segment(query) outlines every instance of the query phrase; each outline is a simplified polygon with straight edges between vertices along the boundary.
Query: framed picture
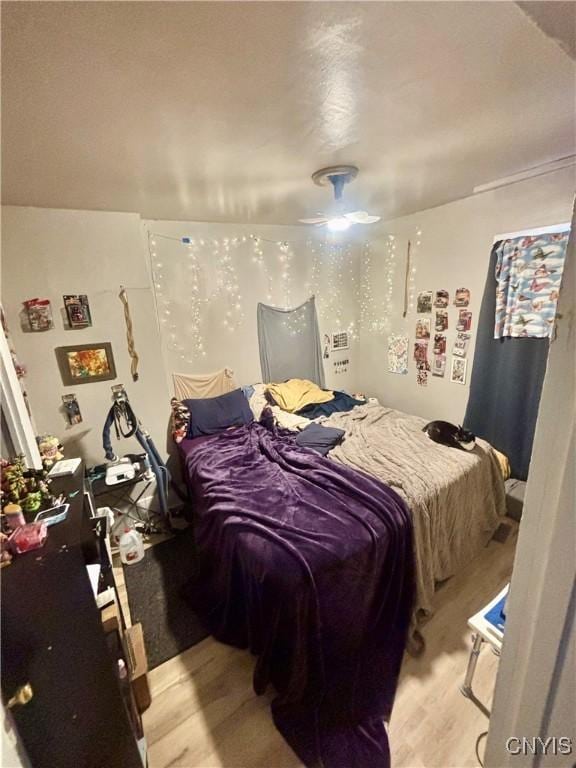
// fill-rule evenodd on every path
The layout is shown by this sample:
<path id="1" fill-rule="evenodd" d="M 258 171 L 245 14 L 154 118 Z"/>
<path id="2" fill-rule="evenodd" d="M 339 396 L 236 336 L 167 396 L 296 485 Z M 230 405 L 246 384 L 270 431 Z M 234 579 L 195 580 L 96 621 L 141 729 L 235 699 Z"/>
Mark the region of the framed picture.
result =
<path id="1" fill-rule="evenodd" d="M 83 328 L 91 326 L 92 322 L 89 304 L 87 295 L 64 295 L 63 298 L 70 328 Z"/>
<path id="2" fill-rule="evenodd" d="M 72 385 L 111 380 L 116 378 L 116 371 L 110 342 L 104 342 L 62 347 L 57 347 L 55 351 L 64 385 Z"/>
<path id="3" fill-rule="evenodd" d="M 451 382 L 460 384 L 465 385 L 466 381 L 467 360 L 463 358 L 457 357 L 453 357 L 451 367 Z"/>

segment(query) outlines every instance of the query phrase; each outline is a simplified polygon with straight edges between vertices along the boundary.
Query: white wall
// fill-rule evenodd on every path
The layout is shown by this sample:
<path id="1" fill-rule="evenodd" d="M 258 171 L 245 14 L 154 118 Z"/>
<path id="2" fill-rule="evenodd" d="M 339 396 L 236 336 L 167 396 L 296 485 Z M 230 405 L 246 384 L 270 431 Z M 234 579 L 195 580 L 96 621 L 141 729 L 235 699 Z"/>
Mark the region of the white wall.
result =
<path id="1" fill-rule="evenodd" d="M 369 394 L 377 396 L 384 403 L 400 410 L 432 419 L 444 419 L 458 423 L 463 419 L 467 403 L 477 325 L 489 258 L 494 235 L 563 222 L 570 221 L 575 185 L 574 169 L 570 168 L 551 174 L 481 194 L 385 223 L 374 239 L 373 276 L 372 289 L 375 296 L 383 296 L 386 290 L 384 262 L 387 234 L 395 234 L 398 262 L 393 281 L 392 311 L 387 330 L 381 334 L 361 332 L 360 363 L 361 377 L 358 384 Z M 403 320 L 404 271 L 407 239 L 415 243 L 419 228 L 421 244 L 416 255 L 415 292 L 444 288 L 449 290 L 451 302 L 456 288 L 467 287 L 471 290 L 471 310 L 473 314 L 472 337 L 468 353 L 467 386 L 450 383 L 449 376 L 452 342 L 455 334 L 456 308 L 449 308 L 449 321 L 446 376 L 442 379 L 429 376 L 427 387 L 417 386 L 415 362 L 410 359 L 408 376 L 390 374 L 387 369 L 387 332 L 408 334 L 410 341 L 410 358 L 415 337 L 416 312 L 414 308 Z M 433 330 L 429 348 L 429 358 L 432 363 Z M 433 329 L 434 311 L 431 316 Z"/>
<path id="2" fill-rule="evenodd" d="M 255 234 L 275 242 L 261 245 L 273 279 L 273 303 L 285 306 L 276 241 L 287 239 L 292 242 L 293 259 L 290 302 L 293 307 L 308 298 L 313 258 L 307 229 L 300 227 L 259 227 L 252 230 L 233 225 L 143 221 L 135 214 L 3 207 L 2 250 L 3 272 L 2 299 L 17 353 L 28 369 L 26 384 L 38 431 L 52 433 L 62 438 L 68 456 L 81 455 L 91 464 L 104 461 L 100 433 L 111 402 L 110 385 L 123 382 L 137 414 L 151 433 L 159 449 L 165 454 L 172 372 L 203 373 L 231 366 L 240 385 L 261 380 L 256 325 L 256 304 L 267 300 L 268 286 L 259 267 L 252 262 L 251 240 L 234 252 L 245 318 L 240 328 L 230 333 L 222 326 L 223 300 L 215 299 L 202 310 L 206 358 L 191 355 L 191 337 L 187 330 L 190 294 L 185 271 L 188 250 L 178 241 L 157 237 L 155 251 L 162 266 L 164 289 L 159 297 L 161 317 L 165 299 L 176 324 L 175 337 L 185 354 L 170 348 L 169 324 L 159 327 L 150 272 L 147 230 L 177 238 L 187 235 L 207 241 L 198 254 L 208 282 L 216 280 L 218 273 L 209 240 Z M 321 332 L 331 332 L 358 319 L 355 298 L 359 246 L 352 243 L 344 271 L 337 280 L 329 252 L 320 257 L 317 292 Z M 58 346 L 89 343 L 111 341 L 118 375 L 115 381 L 68 386 L 62 384 L 54 350 Z M 354 391 L 358 377 L 358 342 L 353 342 L 351 350 L 334 355 L 325 365 L 327 386 Z M 63 294 L 86 293 L 89 298 L 94 326 L 80 330 L 67 330 L 60 313 Z M 22 301 L 36 297 L 51 299 L 55 328 L 41 333 L 27 332 L 21 323 Z M 118 295 L 120 284 L 127 288 L 134 328 L 135 346 L 140 357 L 139 382 L 132 383 L 123 311 Z M 61 394 L 76 393 L 84 421 L 70 428 L 61 407 Z M 337 357 L 352 360 L 347 375 L 334 375 L 333 361 Z M 136 443 L 122 442 L 120 452 L 139 451 Z"/>
<path id="3" fill-rule="evenodd" d="M 2 300 L 18 356 L 28 369 L 26 384 L 38 431 L 56 434 L 65 443 L 67 456 L 83 455 L 89 463 L 101 463 L 104 459 L 101 443 L 102 426 L 111 402 L 110 384 L 123 383 L 140 418 L 156 439 L 159 448 L 164 448 L 168 413 L 168 391 L 163 366 L 155 308 L 145 260 L 140 217 L 133 214 L 55 210 L 4 206 L 2 213 Z M 115 381 L 63 386 L 54 351 L 57 346 L 111 341 L 118 376 Z M 55 326 L 52 330 L 36 333 L 23 331 L 20 315 L 23 301 L 35 297 L 50 298 Z M 60 312 L 63 294 L 86 293 L 89 298 L 94 326 L 81 330 L 66 330 Z M 118 294 L 121 283 L 127 288 L 134 328 L 136 348 L 140 358 L 139 381 L 134 383 L 131 378 L 123 309 Z M 76 393 L 84 422 L 70 428 L 61 409 L 61 394 Z M 123 452 L 137 451 L 137 443 L 124 441 Z"/>

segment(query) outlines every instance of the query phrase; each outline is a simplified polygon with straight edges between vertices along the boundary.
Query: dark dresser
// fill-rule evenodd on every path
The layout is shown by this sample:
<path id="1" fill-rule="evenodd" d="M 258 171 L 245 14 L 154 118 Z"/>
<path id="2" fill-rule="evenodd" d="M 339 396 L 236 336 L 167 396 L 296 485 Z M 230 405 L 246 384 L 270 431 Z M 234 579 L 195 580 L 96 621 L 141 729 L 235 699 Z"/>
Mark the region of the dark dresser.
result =
<path id="1" fill-rule="evenodd" d="M 106 548 L 97 533 L 90 512 L 90 498 L 85 492 L 84 469 L 82 464 L 73 476 L 53 480 L 53 493 L 63 492 L 70 507 L 66 520 L 49 528 L 47 541 L 42 549 L 16 556 L 1 572 L 1 685 L 4 704 L 8 703 L 21 687 L 29 683 L 33 694 L 28 703 L 14 705 L 11 710 L 19 737 L 33 768 L 143 768 L 146 758 L 141 756 L 142 726 L 130 686 L 118 673 L 118 662 L 124 651 L 118 633 L 105 634 L 86 568 L 87 563 L 102 563 L 99 591 L 114 584 Z"/>

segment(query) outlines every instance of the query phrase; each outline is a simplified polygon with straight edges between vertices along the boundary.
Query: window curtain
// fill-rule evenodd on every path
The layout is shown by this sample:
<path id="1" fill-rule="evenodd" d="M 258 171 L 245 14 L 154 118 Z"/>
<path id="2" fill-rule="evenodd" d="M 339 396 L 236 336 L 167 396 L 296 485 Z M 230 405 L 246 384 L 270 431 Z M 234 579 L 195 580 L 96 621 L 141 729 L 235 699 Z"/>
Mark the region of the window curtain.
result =
<path id="1" fill-rule="evenodd" d="M 502 332 L 502 259 L 509 241 L 498 241 L 493 245 L 479 319 L 469 398 L 464 422 L 464 426 L 508 456 L 511 466 L 512 477 L 522 480 L 527 478 L 540 399 L 547 361 L 549 345 L 549 337 L 521 335 L 514 331 L 505 336 Z M 515 297 L 524 300 L 530 292 Z"/>
<path id="2" fill-rule="evenodd" d="M 295 309 L 283 309 L 259 303 L 257 310 L 258 337 L 262 377 L 264 383 L 284 381 L 291 378 L 309 379 L 324 389 L 325 383 L 320 339 L 315 302 L 315 297 L 311 298 Z"/>

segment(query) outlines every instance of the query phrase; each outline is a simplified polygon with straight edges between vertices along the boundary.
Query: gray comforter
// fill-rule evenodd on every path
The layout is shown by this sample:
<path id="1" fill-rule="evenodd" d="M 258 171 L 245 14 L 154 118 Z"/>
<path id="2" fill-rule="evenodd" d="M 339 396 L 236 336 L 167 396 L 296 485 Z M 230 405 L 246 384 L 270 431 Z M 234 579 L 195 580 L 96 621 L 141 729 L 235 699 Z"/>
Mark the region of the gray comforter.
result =
<path id="1" fill-rule="evenodd" d="M 481 550 L 490 539 L 505 512 L 504 480 L 495 453 L 487 442 L 477 439 L 475 449 L 470 452 L 434 444 L 422 430 L 427 420 L 375 404 L 365 404 L 345 413 L 338 413 L 322 421 L 323 425 L 345 429 L 345 440 L 328 454 L 334 460 L 372 475 L 389 485 L 405 499 L 413 514 L 417 584 L 415 620 L 431 614 L 435 583 L 451 576 Z"/>

